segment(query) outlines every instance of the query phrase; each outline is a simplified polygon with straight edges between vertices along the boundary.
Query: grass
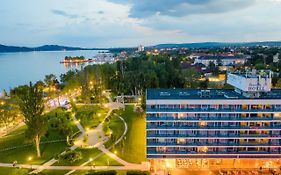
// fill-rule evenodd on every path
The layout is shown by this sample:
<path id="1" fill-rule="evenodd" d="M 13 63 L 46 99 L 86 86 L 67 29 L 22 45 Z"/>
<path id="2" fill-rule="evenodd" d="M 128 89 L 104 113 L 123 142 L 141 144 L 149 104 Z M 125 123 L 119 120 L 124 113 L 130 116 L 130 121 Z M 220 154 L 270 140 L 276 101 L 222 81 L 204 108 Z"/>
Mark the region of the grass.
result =
<path id="1" fill-rule="evenodd" d="M 48 127 L 48 131 L 46 136 L 42 137 L 42 141 L 40 146 L 41 154 L 42 158 L 37 158 L 36 149 L 33 143 L 27 140 L 25 134 L 26 126 L 24 126 L 7 135 L 7 137 L 0 138 L 0 153 L 0 162 L 5 163 L 11 163 L 15 161 L 22 164 L 41 164 L 51 159 L 65 150 L 69 146 L 63 141 L 52 143 L 43 143 L 49 141 L 59 140 L 63 140 L 66 138 L 61 133 L 49 124 Z M 58 108 L 46 114 L 49 120 L 59 118 L 63 115 L 67 115 L 68 112 L 60 108 Z M 26 174 L 30 170 L 18 169 L 4 168 L 0 168 L 0 174 Z M 74 128 L 74 132 L 78 130 L 70 118 L 63 122 L 70 122 L 70 125 Z M 18 148 L 13 149 L 4 151 L 3 149 L 9 148 L 19 146 Z M 28 146 L 21 147 L 26 144 Z M 30 156 L 31 160 L 27 160 Z"/>
<path id="2" fill-rule="evenodd" d="M 124 119 L 128 126 L 128 130 L 126 135 L 124 141 L 122 141 L 117 145 L 115 147 L 112 151 L 117 151 L 119 157 L 129 162 L 134 163 L 140 163 L 146 160 L 146 146 L 145 144 L 146 142 L 145 115 L 144 113 L 137 113 L 133 111 L 134 106 L 133 105 L 130 105 L 126 106 L 125 111 L 121 110 L 118 112 L 120 116 Z M 120 127 L 121 124 L 116 125 Z"/>
<path id="3" fill-rule="evenodd" d="M 108 111 L 107 109 L 102 108 L 99 106 L 88 105 L 84 105 L 82 106 L 77 106 L 76 116 L 80 121 L 81 125 L 85 128 L 94 128 L 98 126 L 104 119 L 105 118 Z"/>
<path id="4" fill-rule="evenodd" d="M 103 124 L 108 125 L 109 129 L 112 131 L 112 135 L 109 139 L 105 144 L 105 146 L 108 148 L 109 147 L 123 135 L 125 128 L 123 121 L 118 117 L 115 115 L 111 114 L 109 122 L 106 122 Z"/>
<path id="5" fill-rule="evenodd" d="M 25 175 L 29 173 L 30 171 L 31 170 L 25 169 L 19 169 L 11 168 L 1 167 L 0 170 L 0 175 Z"/>

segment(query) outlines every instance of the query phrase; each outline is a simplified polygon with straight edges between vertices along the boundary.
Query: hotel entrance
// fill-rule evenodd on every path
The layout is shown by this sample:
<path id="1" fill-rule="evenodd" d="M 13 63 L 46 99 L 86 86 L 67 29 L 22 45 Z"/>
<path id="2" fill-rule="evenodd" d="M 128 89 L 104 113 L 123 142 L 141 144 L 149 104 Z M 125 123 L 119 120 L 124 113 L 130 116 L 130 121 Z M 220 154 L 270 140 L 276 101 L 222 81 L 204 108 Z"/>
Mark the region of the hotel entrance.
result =
<path id="1" fill-rule="evenodd" d="M 208 171 L 231 170 L 267 170 L 278 169 L 279 171 L 281 164 L 281 160 L 277 159 L 152 159 L 150 160 L 151 164 L 151 168 L 152 172 L 158 172 L 162 170 L 162 171 L 169 172 L 175 170 L 184 169 L 194 171 Z"/>

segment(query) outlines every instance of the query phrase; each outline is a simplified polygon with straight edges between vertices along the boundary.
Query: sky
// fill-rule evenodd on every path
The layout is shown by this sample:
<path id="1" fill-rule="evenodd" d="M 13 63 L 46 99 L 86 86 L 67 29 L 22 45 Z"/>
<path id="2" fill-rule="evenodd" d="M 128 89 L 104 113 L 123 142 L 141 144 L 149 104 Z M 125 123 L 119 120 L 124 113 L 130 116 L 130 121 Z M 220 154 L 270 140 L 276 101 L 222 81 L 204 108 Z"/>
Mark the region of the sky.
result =
<path id="1" fill-rule="evenodd" d="M 184 43 L 214 41 L 223 42 L 277 41 L 281 39 L 281 0 L 1 0 L 0 5 L 0 44 L 22 46 L 36 46 L 48 44 L 54 44 L 71 46 L 92 47 L 135 47 L 141 44 L 147 46 L 162 43 Z"/>

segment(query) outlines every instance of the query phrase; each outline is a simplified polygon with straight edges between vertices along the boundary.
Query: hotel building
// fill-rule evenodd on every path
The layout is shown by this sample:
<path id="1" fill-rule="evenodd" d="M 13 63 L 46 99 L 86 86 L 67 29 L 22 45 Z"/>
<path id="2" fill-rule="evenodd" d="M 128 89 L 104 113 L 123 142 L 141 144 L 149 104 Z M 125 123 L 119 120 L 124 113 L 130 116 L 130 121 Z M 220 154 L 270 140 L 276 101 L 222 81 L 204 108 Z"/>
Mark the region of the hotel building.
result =
<path id="1" fill-rule="evenodd" d="M 276 168 L 280 166 L 279 161 L 281 157 L 281 137 L 280 133 L 281 129 L 281 89 L 271 89 L 271 71 L 253 71 L 244 73 L 227 73 L 227 83 L 235 87 L 233 90 L 216 89 L 203 90 L 177 89 L 148 89 L 146 102 L 147 108 L 146 112 L 147 150 L 147 157 L 154 169 L 160 168 L 206 168 L 210 169 L 233 168 Z"/>

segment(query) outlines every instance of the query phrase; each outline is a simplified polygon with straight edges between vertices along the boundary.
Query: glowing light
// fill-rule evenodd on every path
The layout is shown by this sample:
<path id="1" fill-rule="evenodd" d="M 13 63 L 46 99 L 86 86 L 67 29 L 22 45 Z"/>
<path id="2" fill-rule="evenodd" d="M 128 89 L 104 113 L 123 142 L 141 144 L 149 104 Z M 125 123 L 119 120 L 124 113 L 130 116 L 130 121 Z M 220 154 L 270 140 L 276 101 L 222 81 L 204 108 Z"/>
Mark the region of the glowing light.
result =
<path id="1" fill-rule="evenodd" d="M 2 105 L 6 104 L 2 101 L 1 104 Z"/>
<path id="2" fill-rule="evenodd" d="M 117 153 L 117 151 L 114 151 L 115 156 Z"/>
<path id="3" fill-rule="evenodd" d="M 31 161 L 33 158 L 34 157 L 30 156 L 26 159 L 29 161 Z"/>
<path id="4" fill-rule="evenodd" d="M 93 161 L 93 158 L 89 158 L 89 161 Z"/>
<path id="5" fill-rule="evenodd" d="M 87 131 L 89 131 L 89 128 L 86 128 Z"/>
<path id="6" fill-rule="evenodd" d="M 104 107 L 107 108 L 108 106 L 108 104 L 105 104 Z"/>
<path id="7" fill-rule="evenodd" d="M 143 99 L 139 98 L 137 99 L 140 101 Z"/>
<path id="8" fill-rule="evenodd" d="M 101 115 L 99 112 L 98 114 L 99 118 Z"/>

